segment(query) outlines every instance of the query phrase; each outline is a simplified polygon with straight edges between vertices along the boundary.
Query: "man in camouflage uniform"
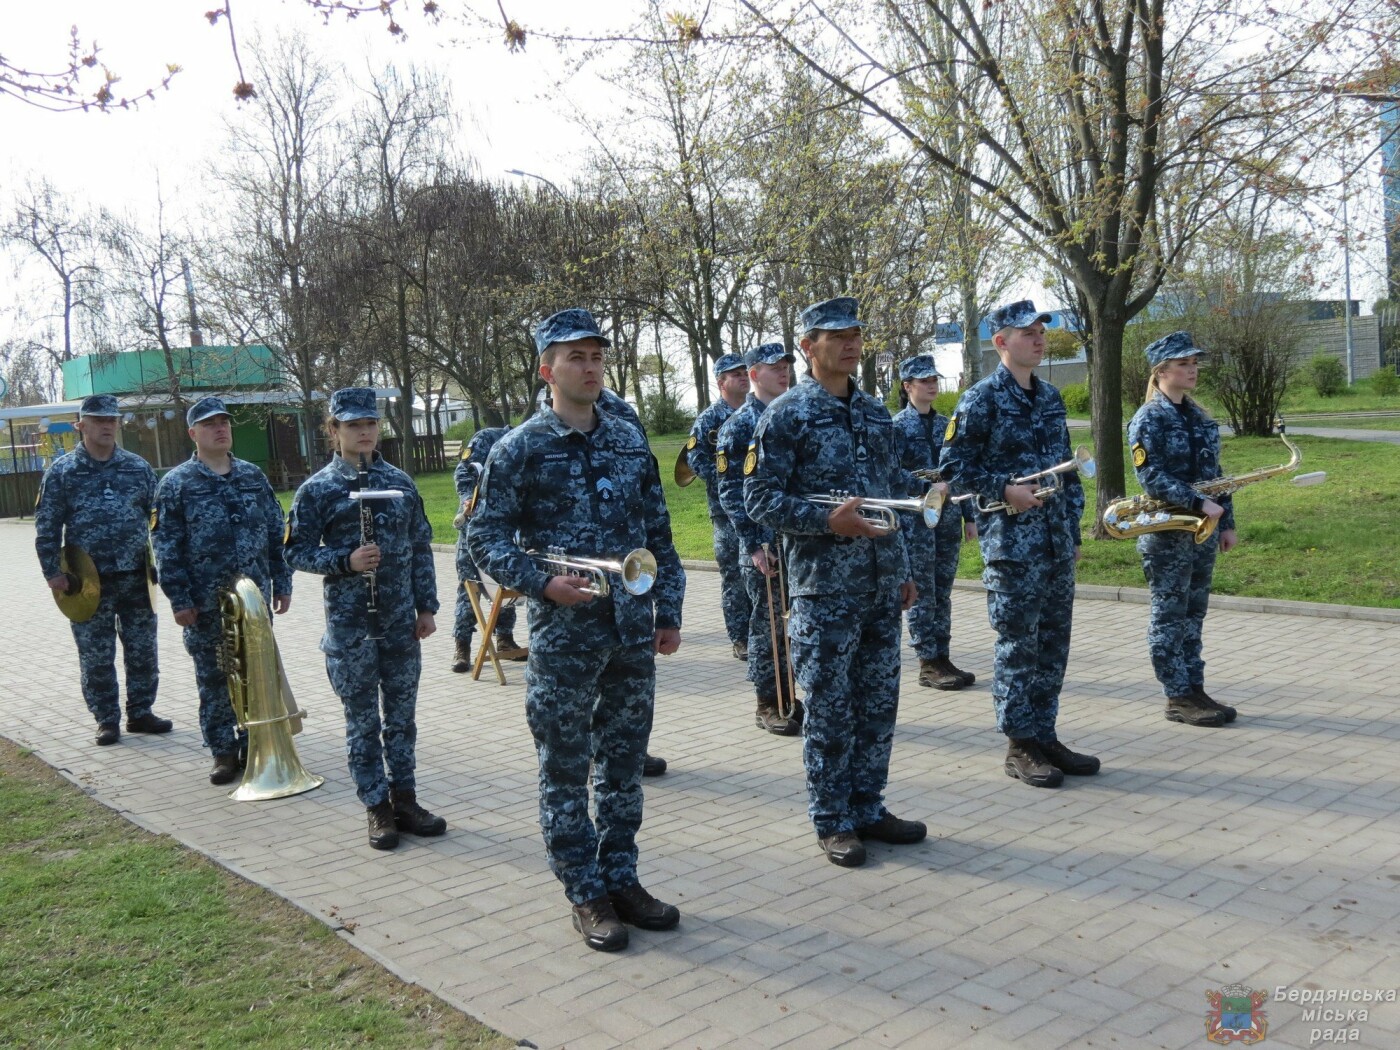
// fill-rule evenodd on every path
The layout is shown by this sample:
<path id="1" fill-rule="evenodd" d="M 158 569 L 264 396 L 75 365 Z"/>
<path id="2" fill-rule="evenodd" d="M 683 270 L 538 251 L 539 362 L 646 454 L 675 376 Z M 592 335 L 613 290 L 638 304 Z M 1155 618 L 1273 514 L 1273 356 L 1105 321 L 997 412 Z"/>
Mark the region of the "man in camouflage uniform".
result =
<path id="1" fill-rule="evenodd" d="M 1069 460 L 1072 455 L 1065 407 L 1057 389 L 1033 374 L 1044 354 L 1044 324 L 1051 316 L 1036 310 L 1031 301 L 1020 301 L 997 308 L 987 317 L 1002 364 L 991 374 L 965 391 L 947 428 L 940 463 L 942 475 L 956 492 L 975 492 L 983 503 L 1004 502 L 1014 509 L 977 515 L 991 627 L 996 631 L 993 692 L 998 729 L 1008 737 L 1006 773 L 1036 787 L 1059 787 L 1065 775 L 1093 775 L 1101 767 L 1098 758 L 1074 753 L 1057 739 L 1056 721 L 1069 648 L 1073 607 L 1075 566 L 1080 555 L 1080 523 L 1085 493 L 1076 472 L 1064 473 L 1060 493 L 1039 500 L 1033 493 L 1042 485 L 1010 483 Z"/>
<path id="2" fill-rule="evenodd" d="M 238 730 L 225 672 L 219 664 L 222 641 L 221 594 L 241 575 L 258 585 L 270 609 L 279 614 L 287 612 L 291 597 L 291 572 L 283 560 L 284 515 L 265 474 L 254 465 L 232 456 L 232 421 L 223 400 L 211 396 L 200 399 L 187 410 L 187 427 L 196 447 L 191 459 L 167 472 L 157 488 L 151 537 L 157 560 L 160 585 L 171 605 L 176 624 L 182 627 L 185 647 L 194 661 L 199 699 L 199 719 L 203 742 L 214 757 L 210 783 L 227 785 L 238 775 L 241 753 L 246 754 L 246 731 Z"/>
<path id="3" fill-rule="evenodd" d="M 975 683 L 975 676 L 954 666 L 950 659 L 951 619 L 951 592 L 957 570 L 962 540 L 977 537 L 970 499 L 957 504 L 946 504 L 936 528 L 930 533 L 914 515 L 901 517 L 918 599 L 908 614 L 909 637 L 920 660 L 919 685 L 944 690 L 958 690 Z M 931 407 L 940 379 L 933 356 L 925 353 L 900 362 L 901 400 L 905 406 L 894 417 L 896 442 L 911 494 L 923 494 L 931 483 L 915 475 L 914 471 L 933 471 L 938 464 L 948 419 Z M 935 483 L 947 494 L 946 482 Z"/>
<path id="4" fill-rule="evenodd" d="M 1238 543 L 1231 496 L 1204 498 L 1194 489 L 1195 483 L 1221 478 L 1219 426 L 1188 393 L 1196 387 L 1199 350 L 1188 333 L 1182 330 L 1155 341 L 1144 350 L 1152 373 L 1150 396 L 1129 422 L 1128 435 L 1136 476 L 1145 493 L 1199 517 L 1215 519 L 1217 528 L 1205 542 L 1198 544 L 1190 531 L 1174 530 L 1141 535 L 1136 542 L 1152 597 L 1148 644 L 1154 671 L 1166 696 L 1165 719 L 1190 725 L 1216 727 L 1236 720 L 1235 708 L 1218 703 L 1203 690 L 1205 665 L 1202 656 L 1202 628 L 1208 606 L 1216 555 L 1232 550 Z"/>
<path id="5" fill-rule="evenodd" d="M 480 585 L 480 576 L 467 551 L 466 540 L 467 517 L 463 517 L 458 533 L 455 557 L 458 584 L 454 620 L 455 653 L 452 671 L 460 673 L 471 670 L 471 640 L 477 625 L 466 586 L 468 580 Z M 454 484 L 464 515 L 475 490 L 491 448 L 508 431 L 510 427 L 489 427 L 477 431 L 464 448 L 458 465 L 454 471 Z M 495 630 L 495 648 L 500 659 L 523 661 L 528 653 L 514 641 L 513 632 L 516 622 L 516 609 L 513 600 L 503 605 L 499 613 Z"/>
<path id="6" fill-rule="evenodd" d="M 789 672 L 782 641 L 788 629 L 780 614 L 787 597 L 779 591 L 781 581 L 777 571 L 777 546 L 774 531 L 751 520 L 744 506 L 744 466 L 752 446 L 753 433 L 769 404 L 788 389 L 793 357 L 781 343 L 766 343 L 745 354 L 751 388 L 746 401 L 719 429 L 716 461 L 721 503 L 737 542 L 737 565 L 741 572 L 748 606 L 747 679 L 753 683 L 757 693 L 756 726 L 776 735 L 791 736 L 801 732 L 801 702 L 789 695 Z M 779 695 L 793 712 L 785 717 L 780 712 Z M 773 595 L 775 622 L 770 621 L 769 593 Z M 778 636 L 778 652 L 774 652 L 773 637 Z"/>
<path id="7" fill-rule="evenodd" d="M 750 383 L 743 357 L 732 353 L 721 356 L 713 368 L 720 397 L 699 414 L 693 426 L 686 446 L 688 463 L 692 471 L 703 480 L 714 537 L 714 551 L 721 578 L 721 607 L 726 630 L 736 658 L 746 660 L 749 635 L 750 605 L 741 574 L 737 537 L 721 502 L 716 466 L 717 438 L 720 428 L 745 402 Z"/>
<path id="8" fill-rule="evenodd" d="M 336 451 L 331 461 L 298 488 L 290 513 L 283 555 L 291 568 L 322 575 L 326 628 L 321 642 L 330 682 L 342 702 L 346 716 L 348 765 L 360 800 L 366 807 L 371 848 L 395 849 L 401 832 L 422 836 L 443 835 L 447 822 L 419 805 L 415 791 L 416 698 L 421 669 L 421 641 L 433 634 L 438 607 L 430 527 L 419 492 L 408 475 L 386 462 L 376 450 L 379 412 L 373 388 L 349 388 L 335 391 L 330 399 L 330 428 Z M 367 613 L 371 572 L 376 588 L 380 638 L 371 637 L 372 618 Z M 353 491 L 400 491 L 403 497 L 356 501 L 349 494 Z M 374 534 L 367 543 L 362 524 L 362 508 L 367 504 Z M 367 463 L 367 478 L 360 478 L 360 462 Z"/>
<path id="9" fill-rule="evenodd" d="M 802 312 L 802 346 L 812 374 L 771 404 L 754 431 L 755 454 L 745 456 L 745 507 L 751 519 L 784 535 L 784 554 L 792 600 L 789 630 L 797 679 L 806 694 L 804 755 L 810 814 L 821 847 L 832 864 L 855 868 L 866 860 L 863 838 L 901 845 L 919 841 L 927 835 L 924 823 L 896 818 L 883 805 L 898 705 L 901 614 L 916 598 L 901 530 L 887 531 L 859 516 L 860 499 L 847 499 L 834 509 L 808 501 L 805 494 L 852 493 L 873 499 L 905 496 L 889 410 L 854 384 L 864 348 L 855 298 L 841 297 L 811 305 Z"/>
<path id="10" fill-rule="evenodd" d="M 142 733 L 167 733 L 173 724 L 151 712 L 158 685 L 156 626 L 147 580 L 148 524 L 156 486 L 156 474 L 144 459 L 115 445 L 121 414 L 114 395 L 91 395 L 81 402 L 77 427 L 82 440 L 72 452 L 55 460 L 44 474 L 35 511 L 36 550 L 44 579 L 54 591 L 64 592 L 70 583 L 60 567 L 61 548 L 68 543 L 82 548 L 92 560 L 100 577 L 100 600 L 94 615 L 85 622 L 70 624 L 79 654 L 83 697 L 97 724 L 96 744 L 109 746 L 120 740 L 120 698 L 115 666 L 116 638 L 121 637 L 127 694 L 127 731 Z"/>
<path id="11" fill-rule="evenodd" d="M 550 864 L 572 905 L 572 921 L 591 949 L 618 951 L 628 943 L 626 924 L 659 931 L 677 925 L 679 910 L 652 897 L 638 882 L 636 834 L 642 819 L 642 766 L 652 722 L 656 652 L 667 656 L 679 647 L 684 574 L 674 547 L 657 464 L 640 429 L 597 406 L 603 375 L 603 350 L 610 345 L 587 310 L 569 309 L 547 318 L 535 329 L 541 376 L 549 386 L 552 400 L 500 441 L 491 454 L 467 537 L 472 558 L 491 577 L 528 597 L 531 637 L 526 679 L 527 718 L 536 743 L 540 772 L 540 821 Z M 591 596 L 586 577 L 552 572 L 525 552 L 555 548 L 575 557 L 615 559 L 641 546 L 654 553 L 657 579 L 648 594 L 630 594 L 613 575 L 609 596 Z M 597 822 L 588 817 L 590 763 Z"/>

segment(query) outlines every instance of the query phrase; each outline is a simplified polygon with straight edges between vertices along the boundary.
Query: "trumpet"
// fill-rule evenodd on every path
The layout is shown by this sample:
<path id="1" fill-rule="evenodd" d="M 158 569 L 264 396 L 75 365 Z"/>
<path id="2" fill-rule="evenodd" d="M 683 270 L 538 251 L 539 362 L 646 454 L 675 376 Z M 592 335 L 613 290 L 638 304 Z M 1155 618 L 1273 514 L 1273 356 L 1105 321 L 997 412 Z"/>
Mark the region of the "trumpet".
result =
<path id="1" fill-rule="evenodd" d="M 1089 478 L 1096 477 L 1096 462 L 1086 446 L 1081 445 L 1076 447 L 1072 458 L 1045 470 L 1011 480 L 1008 484 L 1015 485 L 1029 484 L 1048 478 L 1052 483 L 1038 487 L 1034 493 L 1035 498 L 1044 499 L 1057 495 L 1062 487 L 1061 475 L 1076 471 Z M 979 498 L 973 504 L 980 513 L 1004 511 L 1009 515 L 1018 514 L 1017 510 L 1004 500 L 985 503 Z"/>
<path id="2" fill-rule="evenodd" d="M 858 509 L 859 516 L 864 520 L 888 533 L 896 530 L 899 524 L 896 512 L 910 512 L 920 514 L 924 525 L 929 528 L 935 527 L 941 515 L 942 506 L 946 499 L 943 493 L 931 490 L 925 496 L 918 498 L 900 499 L 862 498 L 863 502 Z M 839 507 L 854 496 L 850 493 L 838 491 L 826 494 L 814 493 L 805 494 L 802 498 L 817 505 Z"/>
<path id="3" fill-rule="evenodd" d="M 933 505 L 925 513 L 925 520 L 931 529 L 941 520 L 942 509 L 947 505 L 961 503 L 974 498 L 975 493 L 967 493 L 956 496 L 949 496 L 931 491 L 925 496 L 925 500 Z M 921 468 L 910 472 L 915 478 L 935 484 L 945 482 L 940 468 Z M 928 520 L 931 514 L 932 520 Z"/>
<path id="4" fill-rule="evenodd" d="M 531 550 L 525 552 L 544 569 L 563 575 L 577 575 L 589 578 L 590 584 L 584 591 L 598 597 L 607 597 L 613 589 L 608 575 L 619 575 L 624 590 L 629 594 L 641 597 L 650 591 L 656 579 L 657 563 L 653 554 L 644 548 L 635 549 L 617 561 L 579 557 L 566 554 L 561 548 L 549 548 L 543 551 Z"/>

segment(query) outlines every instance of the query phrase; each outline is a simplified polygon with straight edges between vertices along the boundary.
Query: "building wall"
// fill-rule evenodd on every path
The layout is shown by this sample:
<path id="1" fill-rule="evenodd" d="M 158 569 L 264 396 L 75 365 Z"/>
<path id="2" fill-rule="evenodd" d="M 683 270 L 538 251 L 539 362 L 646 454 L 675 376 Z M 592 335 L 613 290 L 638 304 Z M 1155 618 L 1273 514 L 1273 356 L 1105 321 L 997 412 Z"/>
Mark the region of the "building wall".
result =
<path id="1" fill-rule="evenodd" d="M 1346 326 L 1344 318 L 1330 320 L 1305 322 L 1298 325 L 1299 341 L 1296 355 L 1298 362 L 1303 362 L 1320 352 L 1337 357 L 1346 363 Z M 1370 377 L 1380 366 L 1380 328 L 1376 315 L 1352 318 L 1354 378 L 1360 379 Z"/>
<path id="2" fill-rule="evenodd" d="M 97 393 L 127 395 L 147 393 L 164 394 L 169 391 L 169 375 L 163 351 L 158 349 L 82 356 L 64 363 L 62 369 L 65 398 L 73 400 Z M 238 388 L 265 388 L 278 385 L 278 374 L 270 350 L 261 344 L 237 347 L 179 347 L 172 352 L 181 388 L 189 390 L 226 390 Z"/>

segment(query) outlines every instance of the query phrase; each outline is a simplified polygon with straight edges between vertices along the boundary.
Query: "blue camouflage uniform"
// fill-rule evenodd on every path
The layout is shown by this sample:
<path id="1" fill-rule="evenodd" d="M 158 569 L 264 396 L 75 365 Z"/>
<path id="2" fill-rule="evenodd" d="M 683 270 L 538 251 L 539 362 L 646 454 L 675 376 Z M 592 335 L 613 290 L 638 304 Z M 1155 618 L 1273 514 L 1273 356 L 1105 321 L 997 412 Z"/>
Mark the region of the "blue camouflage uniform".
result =
<path id="1" fill-rule="evenodd" d="M 900 515 L 918 598 L 908 613 L 908 627 L 913 648 L 921 660 L 935 660 L 949 657 L 951 632 L 951 593 L 959 562 L 964 520 L 972 520 L 971 500 L 958 504 L 946 504 L 938 524 L 933 530 L 926 529 L 917 515 Z M 937 468 L 949 419 L 932 409 L 924 415 L 911 403 L 894 416 L 895 437 L 901 465 L 908 475 L 906 481 L 912 496 L 925 493 L 930 483 L 914 477 L 912 472 Z M 907 376 L 901 371 L 902 380 L 938 374 L 931 370 L 932 356 L 920 355 L 913 362 L 928 361 L 929 368 L 911 367 Z"/>
<path id="2" fill-rule="evenodd" d="M 84 623 L 70 623 L 79 654 L 82 693 L 86 704 L 98 725 L 119 722 L 121 707 L 115 664 L 116 638 L 121 637 L 127 694 L 126 707 L 128 722 L 151 712 L 158 685 L 156 618 L 151 603 L 147 577 L 148 527 L 157 482 L 155 473 L 144 459 L 117 446 L 106 462 L 93 458 L 80 441 L 73 451 L 56 459 L 43 476 L 35 513 L 35 547 L 45 580 L 60 574 L 60 552 L 65 543 L 78 545 L 91 557 L 100 577 L 101 596 L 95 614 Z M 80 416 L 119 417 L 116 399 L 110 395 L 93 395 L 82 402 Z"/>
<path id="3" fill-rule="evenodd" d="M 596 426 L 587 433 L 576 432 L 545 405 L 499 441 L 489 457 L 476 512 L 468 525 L 468 545 L 474 561 L 493 578 L 527 596 L 531 642 L 526 675 L 526 713 L 539 758 L 540 822 L 550 864 L 575 906 L 638 882 L 636 835 L 642 820 L 642 769 L 652 722 L 655 679 L 655 631 L 680 627 L 685 578 L 673 541 L 657 464 L 640 429 L 611 411 L 598 410 Z M 658 566 L 654 587 L 645 595 L 628 594 L 613 575 L 611 595 L 567 607 L 543 598 L 552 575 L 524 552 L 553 547 L 579 557 L 616 559 L 641 546 L 653 552 Z M 557 314 L 541 325 L 536 336 L 540 351 L 561 337 L 548 338 Z M 588 814 L 590 765 L 596 815 Z"/>
<path id="4" fill-rule="evenodd" d="M 388 799 L 390 786 L 399 791 L 415 791 L 416 696 L 421 667 L 421 648 L 415 633 L 417 614 L 438 612 L 430 527 L 422 501 L 410 477 L 375 453 L 369 468 L 369 489 L 403 491 L 403 499 L 372 501 L 375 541 L 383 556 L 377 571 L 378 603 L 383 638 L 368 640 L 366 620 L 367 583 L 364 574 L 349 569 L 349 557 L 361 544 L 361 504 L 349 496 L 359 484 L 358 466 L 337 455 L 298 489 L 290 512 L 284 555 L 291 568 L 322 575 L 326 625 L 320 647 L 327 657 L 327 675 L 345 710 L 349 769 L 362 804 L 371 809 Z M 373 412 L 373 390 L 351 388 L 350 395 L 367 395 Z M 331 409 L 336 418 L 371 418 L 341 415 L 334 395 Z"/>
<path id="5" fill-rule="evenodd" d="M 275 597 L 291 596 L 291 570 L 283 561 L 284 515 L 265 474 L 254 465 L 230 455 L 231 469 L 227 474 L 216 473 L 194 455 L 162 477 L 156 492 L 151 538 L 157 561 L 160 585 L 173 610 L 197 609 L 198 619 L 183 629 L 184 645 L 194 661 L 199 698 L 199 718 L 204 745 L 215 755 L 233 754 L 246 739 L 246 732 L 238 731 L 225 672 L 219 667 L 222 638 L 221 593 L 241 575 L 257 584 L 270 608 Z M 223 402 L 210 396 L 191 406 L 187 417 L 190 426 L 215 414 L 228 414 Z"/>
<path id="6" fill-rule="evenodd" d="M 1224 509 L 1216 530 L 1204 543 L 1196 544 L 1192 532 L 1177 530 L 1140 535 L 1137 546 L 1151 594 L 1151 612 L 1148 643 L 1153 669 L 1167 697 L 1184 697 L 1203 687 L 1202 626 L 1207 610 L 1221 531 L 1235 529 L 1232 498 L 1224 496 L 1215 499 Z M 1135 413 L 1128 427 L 1128 438 L 1138 483 L 1148 495 L 1200 515 L 1204 500 L 1194 491 L 1193 484 L 1221 477 L 1219 426 L 1188 396 L 1177 406 L 1159 390 Z M 1149 363 L 1154 366 L 1170 358 L 1201 355 L 1186 333 L 1175 333 L 1149 345 Z"/>
<path id="7" fill-rule="evenodd" d="M 718 432 L 735 411 L 720 397 L 699 414 L 691 430 L 687 445 L 687 461 L 692 471 L 703 480 L 713 529 L 713 547 L 721 578 L 721 607 L 727 634 L 732 644 L 747 644 L 750 633 L 750 603 L 741 574 L 738 539 L 722 505 L 717 468 Z M 725 354 L 717 361 L 713 369 L 716 378 L 728 371 L 743 368 L 743 360 L 738 354 Z"/>
<path id="8" fill-rule="evenodd" d="M 466 522 L 459 531 L 455 553 L 455 561 L 458 583 L 455 607 L 453 637 L 457 642 L 469 645 L 476 628 L 476 621 L 465 586 L 467 580 L 480 583 L 480 576 L 468 553 L 466 539 Z M 508 431 L 510 427 L 492 427 L 478 430 L 469 441 L 454 472 L 454 484 L 460 502 L 468 500 L 475 489 L 479 475 L 494 444 Z M 513 604 L 504 604 L 499 613 L 495 630 L 502 635 L 512 633 L 516 623 L 516 611 Z"/>
<path id="9" fill-rule="evenodd" d="M 1013 740 L 1056 741 L 1056 718 L 1069 649 L 1073 608 L 1075 561 L 1085 494 L 1076 472 L 1061 475 L 1063 490 L 1044 500 L 1044 506 L 1014 515 L 999 511 L 977 515 L 991 627 L 996 631 L 993 692 L 998 729 Z M 1005 364 L 963 393 L 947 428 L 939 467 L 954 491 L 977 493 L 984 502 L 1001 502 L 1008 481 L 1060 464 L 1072 457 L 1065 406 L 1057 388 L 1033 375 L 1030 390 L 1023 390 Z"/>
<path id="10" fill-rule="evenodd" d="M 776 707 L 780 691 L 787 689 L 788 669 L 780 638 L 788 630 L 785 623 L 770 624 L 768 589 L 771 582 L 775 602 L 780 608 L 786 596 L 778 594 L 779 580 L 765 577 L 753 564 L 752 557 L 766 546 L 775 556 L 779 553 L 776 535 L 771 528 L 759 525 L 749 515 L 744 503 L 744 466 L 753 444 L 754 433 L 768 406 L 751 392 L 742 406 L 721 426 L 717 439 L 717 459 L 720 501 L 737 541 L 737 565 L 741 572 L 749 608 L 747 679 L 754 684 L 761 707 Z M 791 358 L 781 344 L 765 344 L 745 357 L 750 364 Z M 779 651 L 773 652 L 773 630 L 779 635 Z"/>
<path id="11" fill-rule="evenodd" d="M 804 754 L 810 817 L 820 839 L 880 822 L 897 713 L 900 670 L 901 586 L 911 578 L 904 542 L 899 530 L 877 539 L 838 537 L 827 525 L 830 508 L 810 503 L 803 495 L 840 491 L 873 498 L 898 498 L 906 495 L 890 414 L 883 404 L 852 385 L 848 398 L 834 397 L 810 376 L 772 402 L 756 426 L 753 452 L 745 456 L 744 504 L 750 519 L 783 535 L 785 562 L 792 601 L 789 627 L 796 677 L 805 693 Z M 854 317 L 855 300 L 842 299 L 838 302 Z"/>

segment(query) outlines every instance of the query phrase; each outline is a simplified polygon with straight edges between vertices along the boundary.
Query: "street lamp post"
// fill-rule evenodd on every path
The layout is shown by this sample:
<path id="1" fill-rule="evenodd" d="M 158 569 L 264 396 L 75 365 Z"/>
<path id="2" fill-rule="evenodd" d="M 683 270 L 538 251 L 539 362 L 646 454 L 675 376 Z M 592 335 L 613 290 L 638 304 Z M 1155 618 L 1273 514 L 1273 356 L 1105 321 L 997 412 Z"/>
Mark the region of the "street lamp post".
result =
<path id="1" fill-rule="evenodd" d="M 560 188 L 554 183 L 541 175 L 517 169 L 506 169 L 507 173 L 520 177 L 533 178 L 543 183 L 561 197 L 566 196 Z"/>

